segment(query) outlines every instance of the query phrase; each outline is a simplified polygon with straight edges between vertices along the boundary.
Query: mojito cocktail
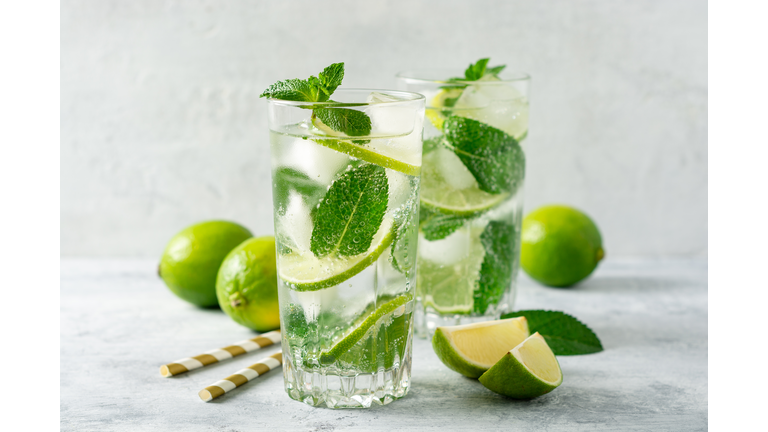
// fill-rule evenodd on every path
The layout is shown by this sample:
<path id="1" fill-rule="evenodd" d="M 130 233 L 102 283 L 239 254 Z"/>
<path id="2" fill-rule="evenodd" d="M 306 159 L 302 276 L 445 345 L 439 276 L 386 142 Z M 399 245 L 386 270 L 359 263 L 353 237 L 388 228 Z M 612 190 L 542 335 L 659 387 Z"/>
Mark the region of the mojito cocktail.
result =
<path id="1" fill-rule="evenodd" d="M 524 75 L 504 77 L 501 73 L 503 66 L 489 67 L 487 58 L 469 66 L 463 77 L 451 78 L 450 71 L 409 72 L 400 74 L 401 84 L 411 91 L 426 95 L 427 105 L 424 140 L 418 258 L 416 330 L 421 337 L 432 333 L 437 326 L 488 320 L 510 310 L 514 302 L 516 277 L 518 273 L 525 159 L 522 143 L 528 132 L 528 77 Z"/>
<path id="2" fill-rule="evenodd" d="M 418 220 L 424 98 L 417 94 L 393 91 L 339 90 L 332 93 L 332 101 L 293 101 L 269 97 L 270 140 L 272 157 L 274 213 L 285 388 L 290 397 L 314 406 L 323 404 L 331 408 L 368 407 L 374 404 L 386 404 L 405 395 L 410 384 L 412 321 L 415 294 Z"/>

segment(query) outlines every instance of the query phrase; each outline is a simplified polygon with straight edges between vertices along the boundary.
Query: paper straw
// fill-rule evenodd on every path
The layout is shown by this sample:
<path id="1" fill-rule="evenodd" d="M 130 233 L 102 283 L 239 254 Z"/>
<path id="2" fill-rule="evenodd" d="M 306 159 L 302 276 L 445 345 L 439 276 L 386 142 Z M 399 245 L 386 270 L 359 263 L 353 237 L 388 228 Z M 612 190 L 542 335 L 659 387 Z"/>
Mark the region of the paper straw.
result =
<path id="1" fill-rule="evenodd" d="M 238 342 L 230 346 L 205 352 L 203 354 L 178 360 L 160 367 L 160 372 L 162 376 L 169 377 L 177 375 L 215 363 L 269 346 L 279 342 L 281 338 L 279 330 L 263 334 L 254 338 Z"/>
<path id="2" fill-rule="evenodd" d="M 258 377 L 271 370 L 276 368 L 282 364 L 282 353 L 278 352 L 244 369 L 238 371 L 234 374 L 207 387 L 199 392 L 199 396 L 203 401 L 208 402 Z"/>

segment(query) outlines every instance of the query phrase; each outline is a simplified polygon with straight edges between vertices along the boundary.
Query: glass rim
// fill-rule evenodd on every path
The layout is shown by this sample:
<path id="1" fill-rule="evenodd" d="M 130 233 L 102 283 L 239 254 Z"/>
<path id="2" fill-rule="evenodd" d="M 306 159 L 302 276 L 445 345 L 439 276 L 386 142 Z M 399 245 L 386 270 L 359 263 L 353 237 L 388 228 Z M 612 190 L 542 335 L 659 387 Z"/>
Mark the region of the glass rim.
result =
<path id="1" fill-rule="evenodd" d="M 378 105 L 385 105 L 390 106 L 402 104 L 406 104 L 422 100 L 426 102 L 426 98 L 422 94 L 413 92 L 397 90 L 371 89 L 365 88 L 348 88 L 344 89 L 337 89 L 334 93 L 334 95 L 342 93 L 365 93 L 369 94 L 375 92 L 401 98 L 393 101 L 373 102 L 338 102 L 332 101 L 318 102 L 294 101 L 272 98 L 267 99 L 268 102 L 275 105 L 292 106 L 301 108 L 316 107 L 326 107 L 330 108 L 345 107 L 356 107 Z"/>
<path id="2" fill-rule="evenodd" d="M 497 85 L 505 83 L 528 81 L 531 79 L 530 74 L 523 72 L 502 72 L 497 81 L 470 81 L 464 80 L 448 81 L 450 76 L 462 75 L 457 73 L 456 69 L 442 69 L 424 69 L 403 71 L 396 74 L 396 78 L 409 82 L 416 83 L 428 83 L 444 85 Z M 447 77 L 442 79 L 434 78 L 429 78 L 429 76 Z"/>

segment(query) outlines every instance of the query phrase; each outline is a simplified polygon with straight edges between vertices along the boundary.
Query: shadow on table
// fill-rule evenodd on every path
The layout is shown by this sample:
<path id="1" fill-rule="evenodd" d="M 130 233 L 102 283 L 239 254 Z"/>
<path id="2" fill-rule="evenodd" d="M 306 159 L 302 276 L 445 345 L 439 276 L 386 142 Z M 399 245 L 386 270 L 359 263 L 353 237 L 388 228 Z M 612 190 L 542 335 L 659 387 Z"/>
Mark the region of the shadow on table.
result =
<path id="1" fill-rule="evenodd" d="M 697 286 L 697 282 L 688 279 L 676 278 L 658 278 L 632 276 L 624 277 L 605 276 L 599 277 L 589 278 L 571 287 L 565 288 L 557 288 L 538 286 L 554 290 L 563 290 L 580 291 L 602 293 L 617 292 L 615 291 L 630 292 L 634 291 L 641 292 L 661 292 L 668 291 L 672 289 Z"/>

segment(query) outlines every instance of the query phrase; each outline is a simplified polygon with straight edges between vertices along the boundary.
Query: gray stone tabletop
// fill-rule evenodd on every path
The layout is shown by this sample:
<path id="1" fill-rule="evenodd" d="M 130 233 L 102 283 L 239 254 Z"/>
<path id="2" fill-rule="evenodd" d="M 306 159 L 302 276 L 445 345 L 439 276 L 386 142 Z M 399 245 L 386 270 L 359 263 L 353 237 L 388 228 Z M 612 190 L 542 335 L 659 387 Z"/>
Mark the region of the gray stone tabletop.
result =
<path id="1" fill-rule="evenodd" d="M 255 336 L 232 321 L 219 310 L 199 310 L 174 297 L 156 276 L 154 261 L 64 259 L 61 263 L 61 343 L 60 410 L 62 431 L 245 431 L 256 430 L 337 431 L 354 430 L 375 431 L 419 430 L 428 431 L 476 430 L 555 431 L 595 430 L 670 431 L 707 430 L 708 345 L 707 260 L 606 260 L 590 279 L 571 289 L 545 288 L 521 275 L 516 308 L 521 309 L 550 309 L 567 311 L 589 325 L 603 341 L 605 352 L 583 356 L 559 357 L 564 377 L 563 385 L 551 393 L 530 401 L 517 401 L 498 396 L 476 382 L 452 372 L 439 362 L 427 341 L 415 338 L 411 390 L 404 399 L 366 410 L 334 410 L 310 407 L 289 399 L 282 389 L 282 376 L 277 369 L 207 404 L 196 396 L 199 390 L 280 349 L 272 347 L 172 378 L 161 378 L 158 369 L 162 364 Z"/>

